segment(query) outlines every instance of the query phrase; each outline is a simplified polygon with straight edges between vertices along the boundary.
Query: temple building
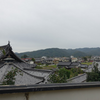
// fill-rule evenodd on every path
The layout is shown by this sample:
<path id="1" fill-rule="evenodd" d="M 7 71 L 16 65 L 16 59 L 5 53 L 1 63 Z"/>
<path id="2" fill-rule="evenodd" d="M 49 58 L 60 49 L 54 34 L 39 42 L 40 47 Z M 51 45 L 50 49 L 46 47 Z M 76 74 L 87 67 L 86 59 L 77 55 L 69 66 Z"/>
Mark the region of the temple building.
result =
<path id="1" fill-rule="evenodd" d="M 17 73 L 17 75 L 15 77 L 15 85 L 24 85 L 39 84 L 45 84 L 43 83 L 47 82 L 47 80 L 48 76 L 53 72 L 49 70 L 45 70 L 35 69 L 34 68 L 35 65 L 33 64 L 29 64 L 25 62 L 18 57 L 16 55 L 12 50 L 12 46 L 11 48 L 10 43 L 9 41 L 8 44 L 3 46 L 0 46 L 0 82 L 1 84 L 5 81 L 7 80 L 5 78 L 12 69 L 18 69 L 19 72 L 21 72 L 21 74 Z"/>

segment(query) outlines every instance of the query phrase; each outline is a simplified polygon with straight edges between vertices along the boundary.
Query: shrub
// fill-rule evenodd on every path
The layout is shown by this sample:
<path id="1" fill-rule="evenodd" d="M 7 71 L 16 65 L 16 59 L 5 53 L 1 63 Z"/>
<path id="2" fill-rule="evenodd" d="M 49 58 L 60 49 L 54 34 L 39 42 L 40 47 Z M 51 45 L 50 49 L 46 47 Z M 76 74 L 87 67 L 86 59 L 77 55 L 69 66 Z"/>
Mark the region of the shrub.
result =
<path id="1" fill-rule="evenodd" d="M 4 78 L 4 82 L 3 80 L 2 85 L 14 85 L 15 83 L 15 76 L 18 74 L 16 73 L 20 73 L 20 75 L 24 75 L 21 73 L 22 72 L 17 69 L 18 68 L 13 69 L 12 67 L 12 70 L 8 72 L 6 76 Z"/>
<path id="2" fill-rule="evenodd" d="M 78 68 L 73 68 L 71 69 L 72 73 L 78 72 L 76 73 L 80 74 L 83 73 L 83 72 L 80 67 Z"/>
<path id="3" fill-rule="evenodd" d="M 77 76 L 78 74 L 82 74 L 84 72 L 80 69 L 82 68 L 72 68 L 71 71 L 71 78 Z"/>
<path id="4" fill-rule="evenodd" d="M 53 83 L 66 83 L 68 78 L 70 78 L 70 71 L 64 68 L 62 68 L 56 71 L 55 72 L 54 74 L 50 76 L 50 82 Z"/>

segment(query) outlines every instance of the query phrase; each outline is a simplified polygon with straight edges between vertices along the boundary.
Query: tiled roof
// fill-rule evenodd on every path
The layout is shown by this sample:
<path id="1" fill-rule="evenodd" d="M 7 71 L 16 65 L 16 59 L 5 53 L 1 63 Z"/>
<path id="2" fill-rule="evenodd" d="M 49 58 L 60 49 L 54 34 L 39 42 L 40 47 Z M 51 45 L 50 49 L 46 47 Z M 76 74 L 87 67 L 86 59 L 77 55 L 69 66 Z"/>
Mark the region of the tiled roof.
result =
<path id="1" fill-rule="evenodd" d="M 15 85 L 23 85 L 36 84 L 40 82 L 44 81 L 44 77 L 40 76 L 37 76 L 26 71 L 12 63 L 4 63 L 6 64 L 1 67 L 3 68 L 0 68 L 0 83 L 2 83 L 5 79 L 4 78 L 7 74 L 8 72 L 12 70 L 12 68 L 15 69 L 13 68 L 18 68 L 18 70 L 20 70 L 22 74 L 23 75 L 17 74 L 17 76 L 15 76 L 16 80 L 15 81 Z M 34 71 L 33 70 L 33 72 L 34 72 Z"/>
<path id="2" fill-rule="evenodd" d="M 16 78 L 15 85 L 24 85 L 33 84 L 37 84 L 42 82 L 45 81 L 45 77 L 46 77 L 52 72 L 48 72 L 44 73 L 46 72 L 31 70 L 32 71 L 26 70 L 25 71 L 25 67 L 27 69 L 35 69 L 33 68 L 37 65 L 33 64 L 29 64 L 25 62 L 15 55 L 15 53 L 13 52 L 11 47 L 10 44 L 8 44 L 4 46 L 0 46 L 0 81 L 1 83 L 4 79 L 4 77 L 8 72 L 9 71 L 10 71 L 12 67 L 14 68 L 18 68 L 23 74 L 23 76 L 22 76 L 18 74 L 15 78 Z M 9 57 L 9 55 L 12 59 L 8 59 Z M 13 61 L 12 62 L 9 60 L 12 60 L 13 58 Z"/>
<path id="3" fill-rule="evenodd" d="M 71 65 L 71 62 L 60 62 L 59 61 L 58 66 L 67 66 Z"/>
<path id="4" fill-rule="evenodd" d="M 77 66 L 81 63 L 77 62 L 73 62 L 72 61 L 71 66 Z"/>
<path id="5" fill-rule="evenodd" d="M 81 64 L 80 67 L 83 68 L 87 68 L 89 66 L 85 64 Z"/>

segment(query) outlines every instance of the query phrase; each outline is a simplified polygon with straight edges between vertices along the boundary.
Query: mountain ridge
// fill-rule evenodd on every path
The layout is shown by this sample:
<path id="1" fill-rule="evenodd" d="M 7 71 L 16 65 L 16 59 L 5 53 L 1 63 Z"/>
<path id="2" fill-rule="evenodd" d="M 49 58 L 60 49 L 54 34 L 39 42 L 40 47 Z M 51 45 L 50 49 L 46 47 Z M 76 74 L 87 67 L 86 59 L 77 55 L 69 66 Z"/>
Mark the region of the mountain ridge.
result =
<path id="1" fill-rule="evenodd" d="M 28 57 L 40 57 L 44 56 L 51 57 L 58 57 L 69 56 L 67 57 L 71 56 L 80 57 L 87 56 L 91 56 L 89 55 L 94 56 L 100 55 L 100 48 L 98 47 L 96 48 L 82 48 L 70 49 L 66 49 L 52 48 L 43 49 L 34 51 L 23 52 L 21 53 L 16 53 L 16 55 L 20 57 L 24 55 L 28 55 Z"/>

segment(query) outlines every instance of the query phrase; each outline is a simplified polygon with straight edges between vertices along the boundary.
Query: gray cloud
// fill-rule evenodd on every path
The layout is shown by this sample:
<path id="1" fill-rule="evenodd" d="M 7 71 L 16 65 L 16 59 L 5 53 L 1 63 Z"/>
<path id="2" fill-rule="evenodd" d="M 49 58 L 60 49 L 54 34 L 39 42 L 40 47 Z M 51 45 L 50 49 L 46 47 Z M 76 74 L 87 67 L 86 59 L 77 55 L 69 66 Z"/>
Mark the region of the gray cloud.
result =
<path id="1" fill-rule="evenodd" d="M 100 41 L 99 37 L 100 31 L 99 27 L 100 19 L 100 12 L 99 14 L 100 5 L 99 7 L 100 1 L 98 0 L 49 0 L 2 0 L 0 2 L 0 38 L 0 45 L 6 44 L 9 39 L 13 48 L 15 52 L 29 51 L 41 49 L 54 47 L 63 48 L 70 48 L 89 47 L 99 47 L 99 43 Z"/>

